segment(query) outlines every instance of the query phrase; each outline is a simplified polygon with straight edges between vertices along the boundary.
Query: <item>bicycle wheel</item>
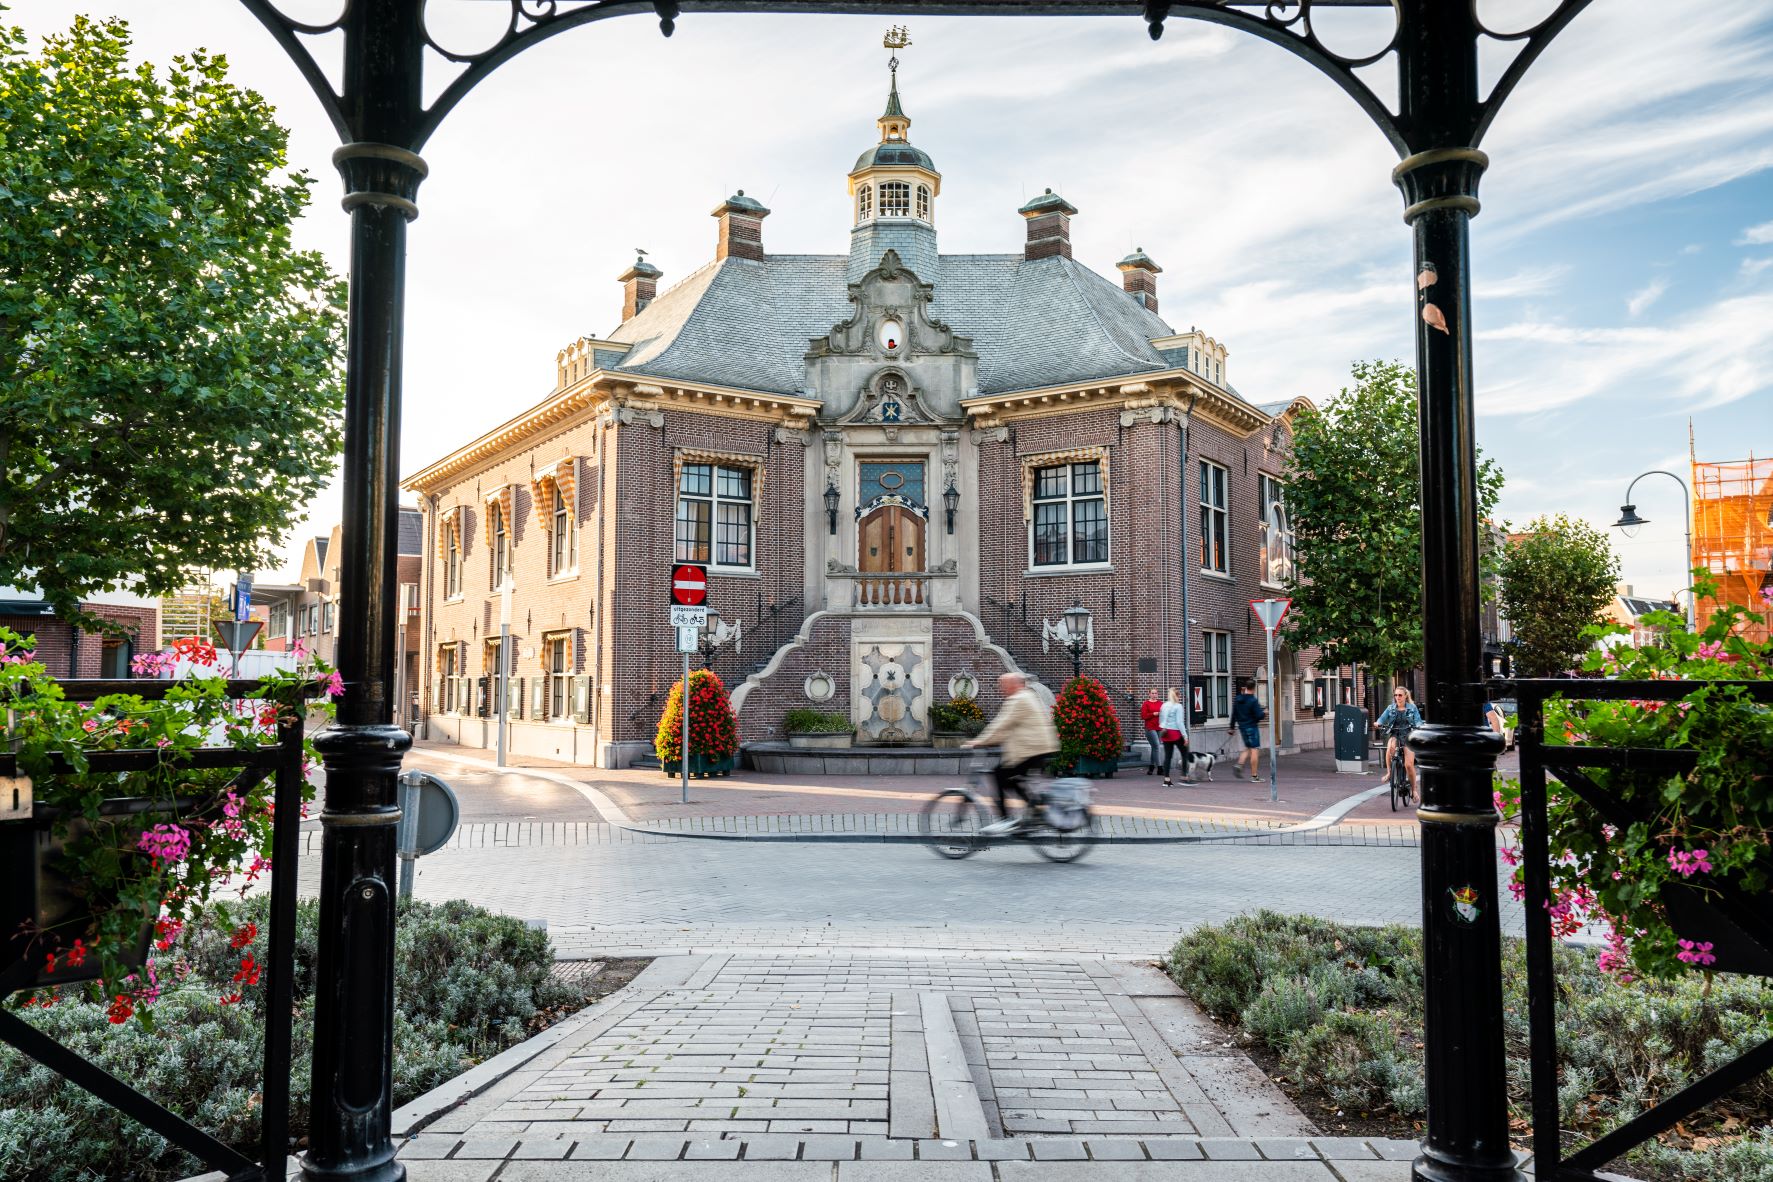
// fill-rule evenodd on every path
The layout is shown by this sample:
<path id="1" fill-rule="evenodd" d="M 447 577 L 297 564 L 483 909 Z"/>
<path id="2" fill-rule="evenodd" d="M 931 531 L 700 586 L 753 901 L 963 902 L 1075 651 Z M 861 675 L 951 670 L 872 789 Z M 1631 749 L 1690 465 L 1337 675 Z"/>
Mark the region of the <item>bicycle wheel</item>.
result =
<path id="1" fill-rule="evenodd" d="M 1044 825 L 1030 835 L 1029 842 L 1041 856 L 1051 862 L 1067 863 L 1076 861 L 1085 855 L 1096 841 L 1093 815 L 1086 811 L 1084 823 L 1076 829 L 1060 830 Z"/>
<path id="2" fill-rule="evenodd" d="M 1400 801 L 1407 804 L 1409 793 L 1408 781 L 1401 756 L 1395 756 L 1390 767 L 1390 796 L 1392 812 L 1400 809 Z"/>
<path id="3" fill-rule="evenodd" d="M 985 843 L 978 833 L 990 820 L 983 803 L 960 789 L 950 789 L 937 795 L 926 804 L 920 816 L 920 833 L 933 851 L 943 857 L 951 859 L 964 858 L 981 849 Z"/>

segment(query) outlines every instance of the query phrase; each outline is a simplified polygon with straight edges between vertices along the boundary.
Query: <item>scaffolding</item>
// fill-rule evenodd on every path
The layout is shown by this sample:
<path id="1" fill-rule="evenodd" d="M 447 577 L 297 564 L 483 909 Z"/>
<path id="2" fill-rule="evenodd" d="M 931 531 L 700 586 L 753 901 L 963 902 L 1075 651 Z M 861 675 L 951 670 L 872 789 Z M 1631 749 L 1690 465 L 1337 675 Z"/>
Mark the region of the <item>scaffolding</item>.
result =
<path id="1" fill-rule="evenodd" d="M 1724 603 L 1766 613 L 1768 605 L 1761 597 L 1763 589 L 1773 585 L 1773 478 L 1773 459 L 1754 459 L 1714 463 L 1697 461 L 1690 449 L 1693 495 L 1693 564 L 1708 571 L 1718 587 L 1718 596 L 1699 599 L 1697 616 L 1701 629 Z M 1770 628 L 1764 624 L 1743 629 L 1746 638 L 1765 642 Z"/>

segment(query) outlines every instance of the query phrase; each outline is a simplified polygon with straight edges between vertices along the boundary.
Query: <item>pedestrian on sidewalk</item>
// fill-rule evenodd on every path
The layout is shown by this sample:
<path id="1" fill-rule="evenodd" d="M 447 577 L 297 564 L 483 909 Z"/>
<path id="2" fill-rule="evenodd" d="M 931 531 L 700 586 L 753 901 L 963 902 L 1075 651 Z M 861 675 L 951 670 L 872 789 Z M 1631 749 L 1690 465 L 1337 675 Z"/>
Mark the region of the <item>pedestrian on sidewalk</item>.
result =
<path id="1" fill-rule="evenodd" d="M 1180 691 L 1173 687 L 1168 691 L 1167 700 L 1162 704 L 1159 714 L 1159 732 L 1164 744 L 1163 773 L 1163 783 L 1166 788 L 1173 786 L 1171 775 L 1172 761 L 1179 750 L 1181 757 L 1181 770 L 1184 783 L 1194 783 L 1189 775 L 1190 757 L 1186 732 L 1187 721 Z"/>
<path id="2" fill-rule="evenodd" d="M 1140 711 L 1143 727 L 1148 741 L 1149 753 L 1147 774 L 1154 774 L 1158 769 L 1162 744 L 1160 733 L 1159 716 L 1163 705 L 1161 691 L 1153 686 L 1147 700 L 1141 704 Z"/>
<path id="3" fill-rule="evenodd" d="M 1260 724 L 1267 718 L 1266 712 L 1254 694 L 1254 682 L 1247 678 L 1238 680 L 1236 696 L 1233 701 L 1230 722 L 1238 731 L 1244 744 L 1244 751 L 1239 754 L 1234 764 L 1233 777 L 1237 778 L 1248 756 L 1248 777 L 1253 782 L 1258 781 L 1261 744 Z"/>

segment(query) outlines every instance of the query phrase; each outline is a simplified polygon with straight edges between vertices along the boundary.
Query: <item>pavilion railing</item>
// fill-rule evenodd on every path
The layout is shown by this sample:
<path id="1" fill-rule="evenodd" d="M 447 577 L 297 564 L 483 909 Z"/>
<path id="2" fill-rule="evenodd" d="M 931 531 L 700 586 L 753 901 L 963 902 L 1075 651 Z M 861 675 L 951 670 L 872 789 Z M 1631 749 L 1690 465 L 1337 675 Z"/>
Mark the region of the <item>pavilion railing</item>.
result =
<path id="1" fill-rule="evenodd" d="M 303 700 L 315 690 L 313 685 L 282 687 L 273 695 L 255 680 L 227 680 L 224 696 L 233 701 L 273 700 L 286 695 L 295 709 L 283 711 L 275 743 L 252 749 L 204 746 L 178 756 L 178 766 L 193 769 L 241 769 L 227 787 L 239 792 L 274 776 L 274 808 L 267 945 L 261 1132 L 255 1158 L 223 1142 L 46 1035 L 11 1011 L 0 1009 L 0 1039 L 198 1159 L 205 1167 L 225 1173 L 230 1182 L 282 1182 L 288 1169 L 294 949 L 299 842 L 304 771 Z M 30 860 L 32 845 L 56 823 L 58 810 L 37 800 L 29 817 L 0 821 L 0 858 Z M 89 702 L 108 695 L 127 694 L 149 700 L 166 698 L 174 680 L 58 680 L 66 701 Z M 188 813 L 220 807 L 220 795 L 175 799 L 121 797 L 103 802 L 100 816 L 178 810 Z M 167 754 L 152 747 L 86 753 L 87 774 L 138 771 L 163 765 Z M 18 758 L 12 751 L 0 750 L 0 776 L 19 776 Z M 72 771 L 65 755 L 54 758 L 56 773 Z M 28 699 L 11 704 L 28 710 Z"/>
<path id="2" fill-rule="evenodd" d="M 1773 682 L 1649 681 L 1525 679 L 1492 683 L 1492 696 L 1516 696 L 1519 711 L 1520 817 L 1525 889 L 1534 1178 L 1556 1182 L 1596 1182 L 1601 1168 L 1773 1067 L 1773 1038 L 1766 1041 L 1586 1145 L 1567 1152 L 1560 1122 L 1558 1058 L 1547 800 L 1550 781 L 1583 801 L 1604 821 L 1622 831 L 1649 819 L 1589 775 L 1593 769 L 1673 773 L 1691 770 L 1699 758 L 1697 750 L 1546 744 L 1544 711 L 1548 700 L 1675 702 L 1704 687 L 1737 686 L 1758 703 L 1773 705 Z M 1702 906 L 1730 924 L 1768 956 L 1773 957 L 1773 914 L 1759 901 L 1739 889 L 1720 883 L 1711 885 Z"/>

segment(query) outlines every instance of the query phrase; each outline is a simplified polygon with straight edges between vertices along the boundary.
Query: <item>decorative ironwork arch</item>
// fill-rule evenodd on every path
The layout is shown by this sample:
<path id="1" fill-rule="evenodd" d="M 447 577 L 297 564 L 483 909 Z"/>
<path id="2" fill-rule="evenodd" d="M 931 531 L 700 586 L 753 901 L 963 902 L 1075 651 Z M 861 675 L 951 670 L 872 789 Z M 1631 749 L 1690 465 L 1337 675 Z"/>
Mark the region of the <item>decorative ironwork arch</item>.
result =
<path id="1" fill-rule="evenodd" d="M 345 142 L 336 153 L 352 221 L 339 664 L 347 686 L 337 724 L 316 738 L 327 769 L 309 1175 L 390 1182 L 401 1174 L 389 1135 L 395 782 L 410 737 L 392 724 L 395 610 L 381 592 L 394 584 L 406 222 L 417 216 L 416 191 L 428 171 L 419 153 L 441 122 L 478 83 L 524 50 L 575 26 L 650 11 L 668 36 L 681 13 L 754 12 L 980 15 L 1142 15 L 1155 39 L 1171 18 L 1199 20 L 1250 33 L 1309 62 L 1355 100 L 1402 158 L 1393 172 L 1413 234 L 1424 529 L 1423 606 L 1429 723 L 1409 737 L 1420 769 L 1426 982 L 1427 1132 L 1413 1174 L 1426 1182 L 1521 1180 L 1509 1148 L 1491 783 L 1500 743 L 1481 722 L 1485 690 L 1479 594 L 1468 228 L 1487 158 L 1477 148 L 1500 109 L 1535 60 L 1590 0 L 1560 0 L 1537 22 L 1513 32 L 1495 32 L 1480 21 L 1476 0 L 1188 0 L 1141 4 L 1110 0 L 890 0 L 885 4 L 804 0 L 509 0 L 506 26 L 491 45 L 471 53 L 448 50 L 427 31 L 424 0 L 347 0 L 335 21 L 311 25 L 285 16 L 273 0 L 241 0 L 293 59 Z M 1320 36 L 1319 19 L 1333 9 L 1389 9 L 1395 26 L 1382 48 L 1361 57 L 1338 53 Z M 1487 95 L 1479 95 L 1478 47 L 1485 38 L 1521 46 Z M 304 41 L 335 32 L 344 37 L 342 84 L 335 90 Z M 1391 57 L 1397 61 L 1397 109 L 1386 106 L 1358 73 Z M 428 105 L 422 100 L 427 52 L 458 69 Z M 1443 904 L 1455 892 L 1476 892 L 1479 919 L 1452 913 Z"/>

